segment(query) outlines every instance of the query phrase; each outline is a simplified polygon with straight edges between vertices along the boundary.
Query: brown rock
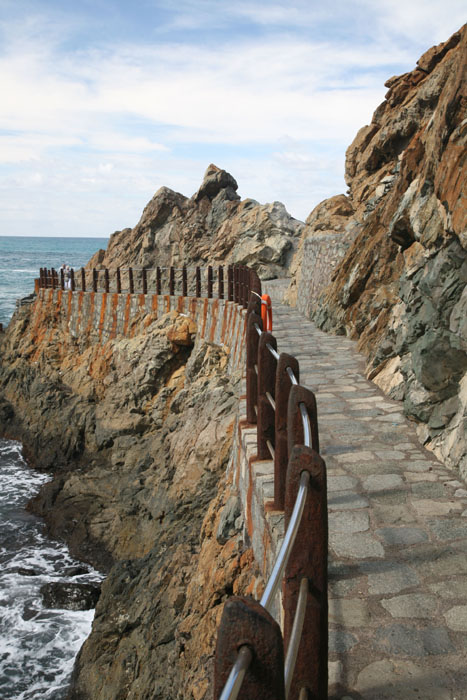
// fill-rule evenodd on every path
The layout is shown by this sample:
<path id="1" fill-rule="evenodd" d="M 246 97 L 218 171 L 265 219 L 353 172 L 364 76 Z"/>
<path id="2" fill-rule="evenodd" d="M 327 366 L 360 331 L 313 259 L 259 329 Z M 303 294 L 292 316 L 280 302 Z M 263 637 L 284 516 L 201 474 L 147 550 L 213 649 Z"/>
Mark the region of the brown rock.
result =
<path id="1" fill-rule="evenodd" d="M 320 327 L 342 331 L 359 340 L 359 348 L 368 356 L 368 373 L 390 392 L 404 398 L 404 410 L 420 424 L 420 438 L 440 457 L 467 477 L 467 437 L 459 437 L 463 422 L 462 407 L 453 412 L 452 406 L 464 406 L 462 377 L 467 363 L 467 330 L 457 322 L 465 295 L 467 244 L 466 159 L 467 135 L 466 116 L 467 25 L 445 42 L 421 56 L 416 70 L 388 79 L 386 100 L 377 109 L 369 126 L 363 127 L 347 150 L 346 176 L 353 213 L 348 216 L 347 230 L 355 231 L 355 239 L 314 310 L 314 317 Z M 433 391 L 433 382 L 442 389 Z"/>
<path id="2" fill-rule="evenodd" d="M 278 202 L 262 205 L 250 199 L 241 201 L 236 193 L 237 183 L 230 174 L 214 165 L 210 165 L 206 172 L 202 185 L 191 199 L 164 187 L 159 189 L 145 208 L 138 224 L 132 229 L 126 229 L 113 233 L 104 255 L 100 252 L 89 261 L 88 267 L 106 267 L 111 268 L 132 266 L 149 268 L 173 266 L 239 263 L 253 266 L 263 278 L 287 276 L 290 263 L 304 225 L 289 215 L 282 204 Z"/>

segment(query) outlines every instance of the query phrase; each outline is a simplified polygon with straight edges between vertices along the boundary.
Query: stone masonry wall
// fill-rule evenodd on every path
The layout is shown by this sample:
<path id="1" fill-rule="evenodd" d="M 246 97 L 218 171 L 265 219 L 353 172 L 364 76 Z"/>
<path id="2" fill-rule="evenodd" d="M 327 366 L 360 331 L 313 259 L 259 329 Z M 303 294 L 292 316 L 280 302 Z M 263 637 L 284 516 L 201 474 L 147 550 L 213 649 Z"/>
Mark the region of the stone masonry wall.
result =
<path id="1" fill-rule="evenodd" d="M 213 299 L 150 294 L 119 294 L 115 293 L 50 290 L 40 289 L 37 302 L 48 308 L 48 312 L 65 317 L 69 333 L 79 343 L 98 343 L 102 344 L 118 335 L 131 337 L 133 333 L 133 322 L 143 316 L 159 317 L 171 311 L 176 311 L 193 319 L 198 327 L 198 332 L 204 339 L 228 348 L 230 353 L 229 371 L 233 371 L 241 367 L 244 362 L 245 353 L 244 338 L 244 320 L 246 312 L 233 302 L 219 299 Z"/>
<path id="2" fill-rule="evenodd" d="M 349 237 L 342 234 L 320 234 L 307 239 L 303 242 L 303 255 L 297 294 L 297 307 L 306 317 L 310 318 L 322 291 L 331 281 L 335 270 L 349 248 L 351 241 Z"/>

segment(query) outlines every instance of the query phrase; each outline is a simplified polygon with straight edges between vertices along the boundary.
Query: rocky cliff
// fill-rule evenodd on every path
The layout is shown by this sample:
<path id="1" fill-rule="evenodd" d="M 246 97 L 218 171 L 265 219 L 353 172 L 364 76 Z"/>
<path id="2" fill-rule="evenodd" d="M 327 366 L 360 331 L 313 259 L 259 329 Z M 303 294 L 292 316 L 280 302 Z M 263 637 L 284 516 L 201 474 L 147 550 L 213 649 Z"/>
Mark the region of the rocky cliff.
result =
<path id="1" fill-rule="evenodd" d="M 192 320 L 175 312 L 156 318 L 145 313 L 134 319 L 129 337 L 117 337 L 102 344 L 81 342 L 68 332 L 64 318 L 52 310 L 45 319 L 43 307 L 38 303 L 17 312 L 1 344 L 0 415 L 3 432 L 23 441 L 32 463 L 55 474 L 31 505 L 35 512 L 43 516 L 52 535 L 67 541 L 73 553 L 108 573 L 96 611 L 92 633 L 80 653 L 69 698 L 75 700 L 105 700 L 117 698 L 201 698 L 209 697 L 211 664 L 222 601 L 233 592 L 255 591 L 261 584 L 249 550 L 242 541 L 238 506 L 225 476 L 236 412 L 238 377 L 226 373 L 227 354 L 221 347 L 202 340 Z"/>
<path id="2" fill-rule="evenodd" d="M 450 466 L 457 468 L 467 478 L 466 412 L 467 400 L 467 306 L 466 285 L 467 275 L 466 152 L 467 130 L 466 88 L 467 30 L 466 25 L 446 42 L 427 51 L 419 60 L 414 71 L 388 79 L 386 99 L 377 109 L 370 124 L 359 131 L 346 156 L 346 180 L 349 187 L 348 193 L 321 204 L 308 219 L 304 237 L 313 242 L 323 233 L 336 232 L 346 244 L 347 253 L 335 272 L 331 283 L 310 312 L 320 327 L 358 339 L 359 349 L 368 357 L 368 375 L 388 394 L 403 401 L 406 414 L 417 422 L 420 439 Z M 296 299 L 298 283 L 307 270 L 302 252 L 293 263 L 299 281 L 288 294 L 293 303 Z"/>
<path id="3" fill-rule="evenodd" d="M 220 264 L 237 263 L 252 266 L 263 279 L 288 275 L 287 271 L 304 224 L 291 217 L 280 202 L 262 205 L 251 199 L 241 200 L 237 193 L 238 185 L 233 176 L 213 165 L 209 165 L 199 190 L 190 198 L 164 187 L 160 188 L 145 208 L 138 224 L 133 228 L 115 232 L 111 237 L 106 251 L 99 251 L 89 262 L 88 267 L 107 267 L 128 266 L 145 267 Z"/>

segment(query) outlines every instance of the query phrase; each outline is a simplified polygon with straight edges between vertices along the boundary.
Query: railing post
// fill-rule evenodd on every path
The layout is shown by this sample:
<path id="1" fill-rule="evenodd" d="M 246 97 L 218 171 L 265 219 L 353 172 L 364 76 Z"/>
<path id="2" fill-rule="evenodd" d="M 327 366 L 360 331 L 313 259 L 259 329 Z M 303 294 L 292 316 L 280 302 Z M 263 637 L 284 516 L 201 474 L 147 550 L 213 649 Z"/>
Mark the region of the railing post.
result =
<path id="1" fill-rule="evenodd" d="M 277 361 L 268 348 L 268 344 L 277 351 L 277 342 L 275 338 L 271 333 L 263 332 L 259 338 L 258 355 L 258 401 L 257 424 L 257 453 L 258 459 L 274 459 L 274 455 L 269 449 L 267 442 L 269 441 L 274 449 L 275 443 L 275 437 L 274 433 L 275 423 L 275 411 L 267 396 L 267 392 L 274 399 Z"/>
<path id="2" fill-rule="evenodd" d="M 169 294 L 170 296 L 174 296 L 175 290 L 175 271 L 173 266 L 170 267 L 169 282 Z"/>
<path id="3" fill-rule="evenodd" d="M 158 266 L 156 269 L 156 293 L 157 295 L 161 295 L 161 268 Z"/>
<path id="4" fill-rule="evenodd" d="M 233 291 L 234 297 L 235 304 L 236 303 L 240 303 L 239 286 L 240 288 L 239 281 L 239 268 L 236 264 L 233 269 L 234 293 Z"/>
<path id="5" fill-rule="evenodd" d="M 129 292 L 130 294 L 134 294 L 134 279 L 132 266 L 128 268 L 129 284 Z"/>
<path id="6" fill-rule="evenodd" d="M 81 289 L 84 293 L 86 290 L 86 284 L 85 271 L 84 267 L 81 267 Z"/>
<path id="7" fill-rule="evenodd" d="M 247 401 L 247 421 L 251 424 L 257 424 L 257 419 L 256 408 L 258 401 L 258 383 L 255 365 L 257 364 L 258 357 L 259 337 L 255 324 L 262 330 L 262 324 L 261 317 L 252 312 L 247 319 L 246 348 L 246 379 Z"/>
<path id="8" fill-rule="evenodd" d="M 117 293 L 120 294 L 121 294 L 122 289 L 121 280 L 121 274 L 120 267 L 117 267 L 116 273 Z"/>
<path id="9" fill-rule="evenodd" d="M 242 305 L 245 310 L 248 305 L 249 290 L 248 281 L 248 268 L 245 266 L 243 266 L 242 271 Z"/>
<path id="10" fill-rule="evenodd" d="M 76 288 L 75 277 L 74 272 L 74 268 L 71 268 L 70 273 L 71 287 L 71 291 L 74 292 Z"/>
<path id="11" fill-rule="evenodd" d="M 64 272 L 63 268 L 60 268 L 60 286 L 63 291 L 65 288 L 65 283 Z"/>
<path id="12" fill-rule="evenodd" d="M 202 297 L 201 296 L 201 272 L 199 267 L 196 267 L 195 275 L 196 285 L 195 296 L 198 298 Z"/>
<path id="13" fill-rule="evenodd" d="M 275 397 L 276 404 L 275 421 L 275 446 L 274 469 L 274 506 L 276 510 L 284 510 L 284 505 L 287 469 L 289 457 L 287 425 L 289 395 L 292 387 L 292 381 L 287 370 L 288 367 L 293 373 L 297 382 L 300 382 L 299 364 L 296 358 L 286 353 L 281 353 L 279 357 L 276 374 Z"/>
<path id="14" fill-rule="evenodd" d="M 244 700 L 285 700 L 284 677 L 283 673 L 284 661 L 282 636 L 279 625 L 272 617 L 258 602 L 248 598 L 232 597 L 225 604 L 218 631 L 214 667 L 214 700 L 219 699 L 237 658 L 239 646 L 248 646 L 252 653 L 252 660 L 246 672 L 239 695 Z"/>
<path id="15" fill-rule="evenodd" d="M 301 445 L 294 447 L 291 453 L 287 474 L 287 485 L 285 503 L 285 528 L 287 528 L 295 503 L 302 472 L 307 471 L 311 476 L 306 502 L 294 545 L 286 568 L 283 589 L 284 613 L 284 646 L 288 648 L 301 582 L 303 578 L 308 580 L 305 616 L 302 633 L 289 696 L 290 700 L 298 700 L 301 689 L 306 687 L 309 697 L 318 700 L 325 700 L 328 696 L 328 633 L 327 562 L 328 540 L 326 475 L 326 464 L 313 449 Z"/>
<path id="16" fill-rule="evenodd" d="M 182 295 L 183 297 L 187 297 L 188 293 L 187 274 L 187 270 L 186 266 L 183 266 L 182 271 Z"/>
<path id="17" fill-rule="evenodd" d="M 212 298 L 213 294 L 213 271 L 212 266 L 208 266 L 208 271 L 207 292 L 207 296 L 208 298 Z"/>
<path id="18" fill-rule="evenodd" d="M 104 273 L 104 278 L 105 292 L 108 293 L 109 293 L 109 272 L 108 268 L 105 268 Z"/>
<path id="19" fill-rule="evenodd" d="M 312 448 L 319 454 L 319 441 L 317 411 L 316 399 L 314 393 L 310 390 L 298 385 L 293 385 L 290 391 L 288 403 L 287 422 L 288 446 L 289 456 L 294 445 L 304 445 L 304 435 L 303 424 L 300 409 L 301 402 L 305 405 L 310 420 Z"/>
<path id="20" fill-rule="evenodd" d="M 147 295 L 148 291 L 147 278 L 147 272 L 146 268 L 143 268 L 142 271 L 142 284 L 143 288 L 142 293 L 145 295 Z"/>
<path id="21" fill-rule="evenodd" d="M 219 299 L 224 299 L 224 270 L 223 266 L 219 266 L 218 271 L 218 293 Z"/>
<path id="22" fill-rule="evenodd" d="M 227 270 L 228 288 L 228 300 L 233 302 L 234 298 L 234 283 L 233 276 L 234 274 L 232 265 L 229 265 Z"/>
<path id="23" fill-rule="evenodd" d="M 95 269 L 92 270 L 93 282 L 93 292 L 97 292 L 98 286 L 98 271 Z"/>
<path id="24" fill-rule="evenodd" d="M 58 285 L 58 279 L 57 274 L 54 268 L 51 269 L 52 277 L 52 289 L 56 289 L 56 288 Z"/>

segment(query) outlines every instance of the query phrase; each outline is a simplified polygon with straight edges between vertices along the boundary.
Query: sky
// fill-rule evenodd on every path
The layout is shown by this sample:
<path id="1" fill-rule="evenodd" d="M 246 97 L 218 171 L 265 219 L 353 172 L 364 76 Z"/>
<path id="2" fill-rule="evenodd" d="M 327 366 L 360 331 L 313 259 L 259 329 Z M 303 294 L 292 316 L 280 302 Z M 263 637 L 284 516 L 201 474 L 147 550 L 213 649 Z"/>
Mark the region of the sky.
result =
<path id="1" fill-rule="evenodd" d="M 466 20 L 466 0 L 291 0 L 281 3 L 270 0 L 51 0 L 0 0 L 0 235 L 80 236 L 101 237 L 137 223 L 144 207 L 161 185 L 190 196 L 195 193 L 210 162 L 230 172 L 238 182 L 238 195 L 264 203 L 281 200 L 293 217 L 303 220 L 325 198 L 346 191 L 344 179 L 345 152 L 360 128 L 368 123 L 387 90 L 383 84 L 389 77 L 412 70 L 423 51 L 449 38 Z"/>

